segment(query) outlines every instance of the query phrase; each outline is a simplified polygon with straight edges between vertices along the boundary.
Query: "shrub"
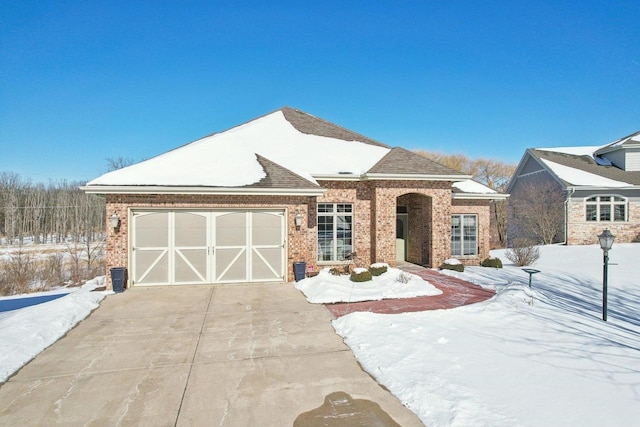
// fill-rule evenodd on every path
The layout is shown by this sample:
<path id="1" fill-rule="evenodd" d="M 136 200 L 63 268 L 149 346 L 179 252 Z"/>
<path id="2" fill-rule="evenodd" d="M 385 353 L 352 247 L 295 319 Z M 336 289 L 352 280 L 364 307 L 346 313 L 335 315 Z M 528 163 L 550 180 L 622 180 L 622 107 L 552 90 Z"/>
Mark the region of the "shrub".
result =
<path id="1" fill-rule="evenodd" d="M 403 284 L 408 284 L 411 279 L 411 274 L 406 272 L 402 272 L 397 278 L 396 281 Z"/>
<path id="2" fill-rule="evenodd" d="M 360 282 L 371 281 L 372 279 L 372 275 L 370 271 L 365 269 L 356 268 L 351 274 L 350 276 L 350 280 L 354 282 Z"/>
<path id="3" fill-rule="evenodd" d="M 495 258 L 490 257 L 485 259 L 481 262 L 481 266 L 486 267 L 499 268 L 503 268 L 503 265 L 500 259 L 496 257 L 497 258 Z"/>
<path id="4" fill-rule="evenodd" d="M 338 276 L 342 274 L 342 271 L 335 267 L 334 267 L 329 270 L 329 273 L 335 276 Z"/>
<path id="5" fill-rule="evenodd" d="M 458 262 L 459 263 L 450 263 L 451 260 L 448 260 L 439 266 L 439 269 L 444 270 L 451 270 L 460 272 L 464 272 L 464 265 Z"/>
<path id="6" fill-rule="evenodd" d="M 388 264 L 384 263 L 375 263 L 370 266 L 369 270 L 373 277 L 374 276 L 379 276 L 388 271 Z"/>
<path id="7" fill-rule="evenodd" d="M 525 266 L 532 265 L 540 258 L 539 248 L 535 246 L 535 240 L 524 238 L 514 239 L 511 249 L 510 247 L 505 253 L 506 258 L 512 262 L 517 266 Z"/>

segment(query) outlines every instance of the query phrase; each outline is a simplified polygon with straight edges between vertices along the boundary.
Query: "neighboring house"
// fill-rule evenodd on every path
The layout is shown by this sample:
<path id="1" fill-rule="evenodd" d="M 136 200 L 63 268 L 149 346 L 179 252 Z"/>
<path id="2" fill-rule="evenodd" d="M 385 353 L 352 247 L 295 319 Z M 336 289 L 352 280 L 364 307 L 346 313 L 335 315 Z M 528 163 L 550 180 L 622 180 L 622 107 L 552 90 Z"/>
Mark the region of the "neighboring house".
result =
<path id="1" fill-rule="evenodd" d="M 525 233 L 522 222 L 523 212 L 518 212 L 518 206 L 527 201 L 527 186 L 531 184 L 553 187 L 562 192 L 563 216 L 563 225 L 558 240 L 571 244 L 590 244 L 597 243 L 597 236 L 607 227 L 616 237 L 616 242 L 640 242 L 640 132 L 635 133 L 603 146 L 528 149 L 519 164 L 506 190 L 510 195 L 508 221 L 508 233 L 509 241 Z"/>
<path id="2" fill-rule="evenodd" d="M 107 268 L 122 266 L 129 268 L 129 284 L 177 284 L 282 281 L 293 279 L 292 263 L 302 261 L 314 269 L 343 264 L 345 256 L 353 250 L 361 263 L 384 262 L 394 265 L 398 259 L 436 267 L 453 255 L 467 264 L 477 264 L 489 254 L 489 202 L 507 197 L 473 181 L 470 177 L 402 148 L 388 146 L 298 110 L 286 107 L 223 132 L 211 135 L 135 165 L 107 173 L 91 181 L 83 188 L 86 192 L 105 195 L 108 221 L 111 216 L 120 220 L 117 228 L 107 227 Z"/>

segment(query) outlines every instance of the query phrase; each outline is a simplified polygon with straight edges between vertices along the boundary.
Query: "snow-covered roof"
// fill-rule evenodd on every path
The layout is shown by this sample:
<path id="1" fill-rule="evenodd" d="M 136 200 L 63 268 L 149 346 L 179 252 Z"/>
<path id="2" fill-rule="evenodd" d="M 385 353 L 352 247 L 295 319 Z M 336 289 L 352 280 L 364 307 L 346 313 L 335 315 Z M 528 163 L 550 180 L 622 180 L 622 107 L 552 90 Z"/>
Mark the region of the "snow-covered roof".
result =
<path id="1" fill-rule="evenodd" d="M 593 156 L 595 151 L 596 151 L 604 146 L 578 146 L 574 147 L 563 147 L 541 148 L 537 148 L 537 150 L 554 152 L 567 154 L 579 156 Z"/>
<path id="2" fill-rule="evenodd" d="M 468 180 L 452 183 L 453 197 L 455 199 L 485 199 L 496 200 L 508 198 L 508 194 L 500 193 L 481 183 L 471 179 L 466 179 Z"/>
<path id="3" fill-rule="evenodd" d="M 599 148 L 595 153 L 597 155 L 604 154 L 608 152 L 615 151 L 621 149 L 640 146 L 640 131 L 639 131 L 627 136 L 626 136 L 604 146 Z"/>
<path id="4" fill-rule="evenodd" d="M 282 189 L 289 191 L 320 191 L 318 180 L 339 179 L 434 179 L 454 181 L 465 180 L 467 176 L 416 154 L 397 147 L 393 148 L 298 110 L 285 107 L 276 111 L 220 133 L 213 134 L 150 159 L 128 167 L 107 173 L 89 182 L 83 189 L 92 192 L 149 192 L 158 190 L 190 192 L 208 188 L 260 192 Z"/>
<path id="5" fill-rule="evenodd" d="M 567 166 L 545 159 L 540 159 L 548 168 L 552 170 L 557 177 L 566 182 L 574 186 L 603 187 L 613 187 L 617 188 L 622 187 L 628 187 L 633 184 L 625 182 L 610 179 L 603 176 L 588 172 L 575 168 Z"/>
<path id="6" fill-rule="evenodd" d="M 466 193 L 489 194 L 494 194 L 498 192 L 476 181 L 468 179 L 464 181 L 454 183 L 453 187 L 458 190 Z"/>
<path id="7" fill-rule="evenodd" d="M 528 149 L 522 159 L 506 191 L 511 192 L 514 184 L 528 163 L 529 159 L 533 159 L 553 175 L 563 186 L 570 187 L 609 188 L 640 187 L 640 171 L 626 171 L 615 166 L 605 157 L 597 155 L 605 146 L 583 146 L 581 147 L 564 147 Z"/>
<path id="8" fill-rule="evenodd" d="M 87 185 L 128 185 L 238 187 L 256 184 L 267 175 L 257 160 L 256 154 L 270 160 L 315 184 L 314 174 L 364 173 L 389 152 L 389 148 L 356 141 L 347 141 L 334 138 L 302 133 L 286 120 L 282 111 L 277 111 L 221 133 L 211 135 L 153 158 L 131 166 L 105 174 L 91 181 Z"/>

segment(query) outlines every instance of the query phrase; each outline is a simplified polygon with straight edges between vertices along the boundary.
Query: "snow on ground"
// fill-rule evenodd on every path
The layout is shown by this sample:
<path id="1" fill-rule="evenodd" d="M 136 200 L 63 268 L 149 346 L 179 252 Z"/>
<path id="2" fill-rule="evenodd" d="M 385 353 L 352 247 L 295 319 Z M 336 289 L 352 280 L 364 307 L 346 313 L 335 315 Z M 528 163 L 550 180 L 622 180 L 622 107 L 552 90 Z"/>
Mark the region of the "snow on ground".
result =
<path id="1" fill-rule="evenodd" d="M 353 302 L 385 299 L 386 298 L 405 298 L 417 296 L 438 295 L 443 292 L 418 276 L 408 273 L 404 273 L 400 270 L 395 268 L 389 268 L 388 271 L 379 276 L 374 276 L 371 281 L 363 282 L 352 282 L 348 275 L 333 276 L 328 268 L 320 271 L 316 277 L 308 278 L 295 283 L 295 287 L 304 293 L 310 303 L 320 303 Z M 401 276 L 407 279 L 407 283 L 403 283 Z"/>
<path id="2" fill-rule="evenodd" d="M 640 418 L 640 281 L 637 264 L 640 254 L 640 244 L 615 244 L 610 253 L 610 266 L 608 323 L 601 320 L 602 281 L 602 252 L 598 246 L 541 246 L 541 259 L 533 266 L 542 272 L 533 276 L 532 289 L 527 288 L 528 275 L 518 268 L 509 265 L 502 250 L 491 252 L 503 260 L 505 269 L 474 267 L 461 272 L 444 272 L 496 290 L 496 296 L 488 301 L 454 309 L 398 314 L 353 313 L 335 320 L 333 326 L 352 349 L 362 366 L 430 426 L 564 426 L 637 425 Z M 90 282 L 68 296 L 35 306 L 0 314 L 0 381 L 5 381 L 7 377 L 60 337 L 97 307 L 106 292 L 88 292 L 105 280 L 101 278 Z M 319 293 L 311 298 L 337 300 L 369 291 L 368 299 L 414 295 L 396 281 L 355 283 L 322 274 L 297 284 Z"/>
<path id="3" fill-rule="evenodd" d="M 450 271 L 445 273 L 497 290 L 496 296 L 488 301 L 454 309 L 392 315 L 368 313 L 353 313 L 335 320 L 333 326 L 352 349 L 362 366 L 430 426 L 568 426 L 637 425 L 640 418 L 640 281 L 637 264 L 640 254 L 640 244 L 615 244 L 610 253 L 610 269 L 608 322 L 601 321 L 602 283 L 602 252 L 598 246 L 541 246 L 541 259 L 533 266 L 542 271 L 533 276 L 532 289 L 527 288 L 528 274 L 509 264 L 502 251 L 494 251 L 491 255 L 500 257 L 506 265 L 504 269 L 473 267 L 462 273 Z"/>
<path id="4" fill-rule="evenodd" d="M 85 283 L 82 287 L 73 289 L 67 296 L 40 304 L 16 310 L 0 313 L 0 384 L 43 350 L 55 342 L 98 307 L 100 302 L 109 292 L 97 292 L 92 290 L 104 285 L 104 277 L 99 277 Z M 28 296 L 48 295 L 53 292 L 28 294 Z"/>

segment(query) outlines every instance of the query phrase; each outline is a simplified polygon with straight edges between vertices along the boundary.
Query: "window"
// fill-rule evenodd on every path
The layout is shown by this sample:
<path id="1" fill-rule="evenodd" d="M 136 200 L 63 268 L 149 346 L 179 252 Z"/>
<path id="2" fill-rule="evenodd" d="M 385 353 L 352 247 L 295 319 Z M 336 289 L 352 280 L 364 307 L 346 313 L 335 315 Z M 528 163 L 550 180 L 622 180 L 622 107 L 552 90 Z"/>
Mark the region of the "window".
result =
<path id="1" fill-rule="evenodd" d="M 626 221 L 627 203 L 625 198 L 618 196 L 593 196 L 585 200 L 586 210 L 586 221 Z"/>
<path id="2" fill-rule="evenodd" d="M 452 252 L 452 256 L 470 256 L 478 254 L 477 241 L 477 215 L 453 215 L 452 218 L 451 240 Z"/>
<path id="3" fill-rule="evenodd" d="M 333 203 L 322 203 L 318 205 L 318 261 L 342 261 L 347 254 L 351 253 L 353 241 L 353 207 L 351 204 Z"/>

